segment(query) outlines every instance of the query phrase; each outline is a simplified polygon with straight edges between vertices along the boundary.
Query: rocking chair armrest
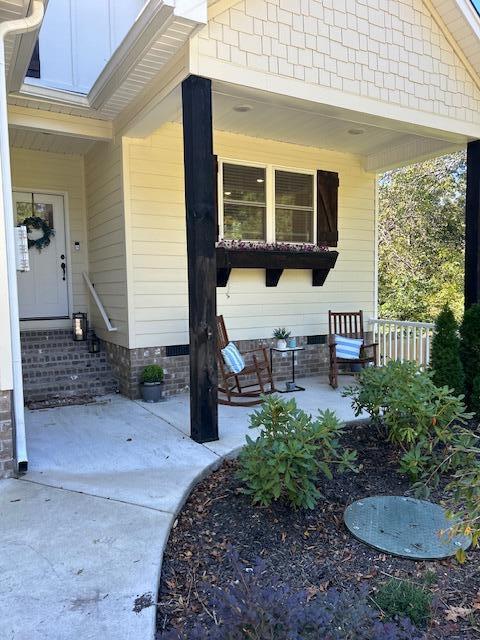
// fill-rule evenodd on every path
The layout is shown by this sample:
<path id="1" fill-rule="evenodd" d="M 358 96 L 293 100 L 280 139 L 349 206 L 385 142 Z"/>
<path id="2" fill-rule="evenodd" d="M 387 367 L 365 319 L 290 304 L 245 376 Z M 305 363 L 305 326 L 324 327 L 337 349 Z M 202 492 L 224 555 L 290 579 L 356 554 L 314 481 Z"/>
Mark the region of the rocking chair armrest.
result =
<path id="1" fill-rule="evenodd" d="M 258 347 L 253 349 L 242 351 L 242 355 L 252 354 L 255 353 L 260 352 L 264 352 L 266 351 L 265 347 Z"/>
<path id="2" fill-rule="evenodd" d="M 362 346 L 363 349 L 372 348 L 376 349 L 378 347 L 378 343 L 376 342 L 377 343 L 366 344 Z"/>
<path id="3" fill-rule="evenodd" d="M 254 349 L 253 349 L 242 352 L 242 355 L 252 355 L 252 357 L 255 362 L 257 361 L 256 354 L 262 354 L 263 356 L 264 361 L 268 364 L 269 360 L 266 347 L 259 347 Z"/>

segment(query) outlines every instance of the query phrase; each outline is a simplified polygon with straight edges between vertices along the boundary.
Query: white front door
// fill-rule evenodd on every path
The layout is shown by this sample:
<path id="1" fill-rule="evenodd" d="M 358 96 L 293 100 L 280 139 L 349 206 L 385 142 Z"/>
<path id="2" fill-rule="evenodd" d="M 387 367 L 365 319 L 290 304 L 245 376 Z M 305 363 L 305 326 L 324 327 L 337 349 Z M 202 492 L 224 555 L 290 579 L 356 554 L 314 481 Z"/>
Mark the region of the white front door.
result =
<path id="1" fill-rule="evenodd" d="M 50 237 L 50 244 L 39 249 L 35 246 L 31 246 L 29 250 L 30 271 L 17 273 L 20 320 L 63 318 L 69 317 L 66 250 L 64 196 L 36 193 L 20 192 L 14 191 L 13 196 L 13 202 L 17 225 L 21 225 L 25 219 L 33 216 L 42 218 L 54 232 Z M 36 240 L 44 235 L 41 229 L 31 229 L 28 235 L 29 239 Z"/>

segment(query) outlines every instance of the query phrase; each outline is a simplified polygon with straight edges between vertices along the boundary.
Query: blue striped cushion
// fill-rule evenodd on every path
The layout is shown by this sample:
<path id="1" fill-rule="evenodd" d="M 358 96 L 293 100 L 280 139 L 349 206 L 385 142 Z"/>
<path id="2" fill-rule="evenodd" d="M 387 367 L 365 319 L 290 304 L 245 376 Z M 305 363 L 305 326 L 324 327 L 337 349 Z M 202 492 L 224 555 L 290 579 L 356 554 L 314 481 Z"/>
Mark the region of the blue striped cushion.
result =
<path id="1" fill-rule="evenodd" d="M 354 359 L 358 359 L 360 356 L 360 350 L 363 344 L 363 340 L 344 337 L 343 336 L 335 335 L 336 353 L 337 358 Z"/>
<path id="2" fill-rule="evenodd" d="M 222 355 L 225 363 L 230 372 L 237 374 L 241 372 L 245 367 L 245 361 L 238 349 L 231 341 L 222 351 Z"/>

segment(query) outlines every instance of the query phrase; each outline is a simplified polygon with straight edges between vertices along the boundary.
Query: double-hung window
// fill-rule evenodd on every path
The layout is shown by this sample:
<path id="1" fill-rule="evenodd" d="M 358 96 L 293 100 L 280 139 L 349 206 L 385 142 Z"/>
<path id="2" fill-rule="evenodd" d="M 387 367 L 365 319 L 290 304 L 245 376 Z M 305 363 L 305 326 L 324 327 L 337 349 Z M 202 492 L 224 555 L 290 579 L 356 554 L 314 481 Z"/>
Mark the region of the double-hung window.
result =
<path id="1" fill-rule="evenodd" d="M 280 242 L 303 243 L 314 243 L 314 178 L 313 174 L 279 170 L 275 170 L 275 241 Z"/>
<path id="2" fill-rule="evenodd" d="M 220 205 L 220 234 L 224 239 L 263 242 L 302 243 L 315 243 L 315 172 L 278 168 L 268 164 L 267 166 L 240 164 L 230 161 L 222 161 L 219 188 L 221 192 L 219 200 Z"/>
<path id="3" fill-rule="evenodd" d="M 266 241 L 266 171 L 265 167 L 246 166 L 238 164 L 223 163 L 223 236 L 227 239 L 258 241 Z"/>

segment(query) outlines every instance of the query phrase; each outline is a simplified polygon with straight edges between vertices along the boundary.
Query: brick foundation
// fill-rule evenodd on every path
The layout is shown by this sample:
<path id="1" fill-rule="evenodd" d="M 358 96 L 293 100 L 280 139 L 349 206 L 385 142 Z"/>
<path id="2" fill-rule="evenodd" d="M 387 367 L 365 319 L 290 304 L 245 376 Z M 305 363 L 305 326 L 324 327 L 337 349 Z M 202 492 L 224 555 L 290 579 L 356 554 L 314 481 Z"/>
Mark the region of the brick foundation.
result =
<path id="1" fill-rule="evenodd" d="M 109 364 L 119 384 L 120 393 L 131 398 L 139 398 L 140 377 L 144 367 L 150 364 L 157 364 L 163 367 L 165 374 L 164 395 L 169 396 L 188 391 L 189 387 L 189 355 L 167 355 L 167 348 L 162 346 L 145 348 L 130 349 L 105 342 L 102 347 L 106 351 Z M 297 344 L 304 347 L 305 351 L 300 351 L 295 354 L 295 371 L 298 378 L 311 376 L 326 375 L 328 371 L 328 349 L 326 344 L 307 344 L 307 337 L 297 337 Z M 291 353 L 279 354 L 274 352 L 273 357 L 274 378 L 276 382 L 288 380 L 291 376 Z M 276 344 L 273 339 L 235 341 L 241 352 L 264 346 L 268 349 Z"/>
<path id="2" fill-rule="evenodd" d="M 13 432 L 11 391 L 0 391 L 0 478 L 11 477 L 14 469 L 13 456 Z"/>

